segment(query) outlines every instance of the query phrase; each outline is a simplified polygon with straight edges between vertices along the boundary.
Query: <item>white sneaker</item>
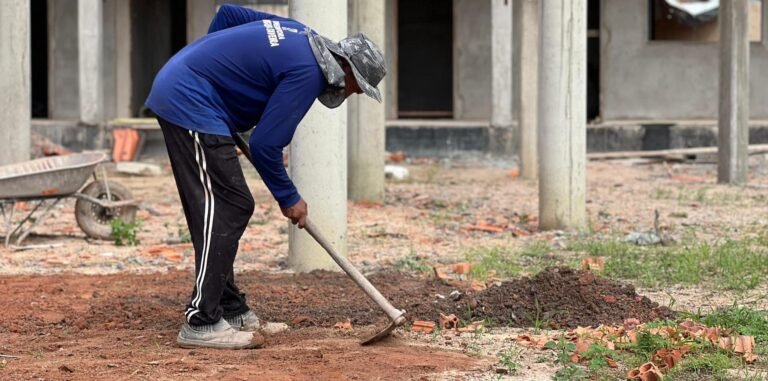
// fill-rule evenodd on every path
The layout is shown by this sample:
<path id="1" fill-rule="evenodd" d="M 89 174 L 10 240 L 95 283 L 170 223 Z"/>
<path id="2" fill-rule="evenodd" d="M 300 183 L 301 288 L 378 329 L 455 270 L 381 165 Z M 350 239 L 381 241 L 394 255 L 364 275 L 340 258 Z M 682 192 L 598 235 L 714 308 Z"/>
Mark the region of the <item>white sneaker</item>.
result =
<path id="1" fill-rule="evenodd" d="M 261 328 L 261 324 L 260 320 L 253 311 L 249 310 L 242 314 L 233 317 L 225 318 L 228 323 L 235 329 L 243 331 L 248 331 L 252 332 L 257 331 Z"/>
<path id="2" fill-rule="evenodd" d="M 224 319 L 220 319 L 218 322 L 212 325 L 198 326 L 191 326 L 186 322 L 182 327 L 177 337 L 177 344 L 183 348 L 188 348 L 203 347 L 225 349 L 241 349 L 258 348 L 264 345 L 264 337 L 260 334 L 256 332 L 239 331 L 235 329 Z"/>
<path id="3" fill-rule="evenodd" d="M 255 313 L 250 310 L 242 314 L 234 317 L 226 318 L 227 322 L 235 329 L 242 331 L 255 332 L 260 332 L 264 334 L 271 335 L 282 332 L 288 329 L 288 325 L 284 323 L 268 322 L 262 323 Z"/>

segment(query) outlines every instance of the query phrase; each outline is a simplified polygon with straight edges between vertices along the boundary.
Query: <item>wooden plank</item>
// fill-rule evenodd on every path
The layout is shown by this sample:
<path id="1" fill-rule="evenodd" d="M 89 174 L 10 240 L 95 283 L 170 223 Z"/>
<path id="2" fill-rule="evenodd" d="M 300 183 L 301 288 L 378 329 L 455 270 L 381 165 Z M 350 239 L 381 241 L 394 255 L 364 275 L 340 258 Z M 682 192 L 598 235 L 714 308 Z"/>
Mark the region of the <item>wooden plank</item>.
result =
<path id="1" fill-rule="evenodd" d="M 717 147 L 696 147 L 694 148 L 689 148 L 643 151 L 629 151 L 588 153 L 588 159 L 593 160 L 608 160 L 632 158 L 662 158 L 670 156 L 698 155 L 701 154 L 717 154 Z M 768 152 L 768 144 L 763 144 L 759 145 L 749 145 L 749 154 L 756 154 Z"/>

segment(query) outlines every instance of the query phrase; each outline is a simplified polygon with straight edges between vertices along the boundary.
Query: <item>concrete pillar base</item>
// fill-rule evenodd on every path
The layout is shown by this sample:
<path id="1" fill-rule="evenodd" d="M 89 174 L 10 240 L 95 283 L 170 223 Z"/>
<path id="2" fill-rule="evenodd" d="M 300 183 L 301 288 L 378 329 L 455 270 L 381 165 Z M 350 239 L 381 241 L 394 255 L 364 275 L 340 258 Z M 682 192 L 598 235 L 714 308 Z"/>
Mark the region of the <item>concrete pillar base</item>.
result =
<path id="1" fill-rule="evenodd" d="M 320 229 L 340 255 L 347 256 L 347 108 L 345 103 L 332 111 L 316 101 L 296 131 L 290 147 L 290 174 L 299 192 L 308 204 L 309 216 Z M 336 41 L 347 36 L 347 0 L 290 0 L 290 16 L 304 23 L 325 36 Z M 317 269 L 326 269 L 339 271 L 340 269 L 309 234 L 291 225 L 289 232 L 289 254 L 288 263 L 296 271 L 305 272 Z"/>
<path id="2" fill-rule="evenodd" d="M 508 126 L 497 126 L 499 127 L 491 126 L 489 129 L 489 152 L 493 155 L 504 157 L 510 157 L 517 154 L 518 148 L 516 143 L 518 134 L 516 132 L 514 126 L 510 125 Z"/>

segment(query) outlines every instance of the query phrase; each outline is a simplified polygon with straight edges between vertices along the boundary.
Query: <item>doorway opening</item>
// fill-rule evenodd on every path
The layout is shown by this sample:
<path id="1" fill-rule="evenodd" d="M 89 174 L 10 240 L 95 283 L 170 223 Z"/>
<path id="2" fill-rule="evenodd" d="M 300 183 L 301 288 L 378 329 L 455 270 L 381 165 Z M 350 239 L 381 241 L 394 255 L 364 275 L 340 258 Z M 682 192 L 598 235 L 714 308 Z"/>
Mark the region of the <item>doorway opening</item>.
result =
<path id="1" fill-rule="evenodd" d="M 144 102 L 150 91 L 155 75 L 172 56 L 186 45 L 186 0 L 168 0 L 164 1 L 150 0 L 131 0 L 132 46 L 131 68 L 132 76 L 132 88 L 131 111 L 135 116 L 144 117 L 150 117 L 149 110 L 144 107 Z"/>
<path id="2" fill-rule="evenodd" d="M 600 0 L 588 0 L 588 6 L 587 29 L 587 122 L 592 121 L 600 117 L 600 18 Z"/>
<path id="3" fill-rule="evenodd" d="M 398 100 L 398 118 L 453 118 L 453 7 L 451 1 L 439 0 L 410 0 L 408 1 L 399 1 L 397 22 L 398 34 Z"/>
<path id="4" fill-rule="evenodd" d="M 30 5 L 30 26 L 31 48 L 30 56 L 31 62 L 31 118 L 48 118 L 48 50 L 48 34 L 49 34 L 47 0 L 31 0 Z"/>

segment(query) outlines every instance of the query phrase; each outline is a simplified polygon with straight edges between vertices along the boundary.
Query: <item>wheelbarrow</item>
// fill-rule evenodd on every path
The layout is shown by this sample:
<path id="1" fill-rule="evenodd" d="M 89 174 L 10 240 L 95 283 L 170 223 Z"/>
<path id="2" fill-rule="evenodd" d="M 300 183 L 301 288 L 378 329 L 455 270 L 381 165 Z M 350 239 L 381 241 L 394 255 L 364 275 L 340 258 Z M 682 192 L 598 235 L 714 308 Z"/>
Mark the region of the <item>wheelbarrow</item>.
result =
<path id="1" fill-rule="evenodd" d="M 15 245 L 20 245 L 33 229 L 46 219 L 57 204 L 64 199 L 71 197 L 76 198 L 75 215 L 78 226 L 87 236 L 97 239 L 109 239 L 111 235 L 111 221 L 117 217 L 128 223 L 134 222 L 138 202 L 132 199 L 131 193 L 125 186 L 107 179 L 106 172 L 102 167 L 101 180 L 96 175 L 96 168 L 109 157 L 105 153 L 91 152 L 44 158 L 4 166 L 0 166 L 0 214 L 4 220 L 6 230 L 4 246 L 9 247 L 11 240 L 15 238 Z M 19 202 L 31 204 L 30 212 L 18 223 L 14 223 L 14 211 Z M 86 183 L 92 175 L 93 181 Z"/>

